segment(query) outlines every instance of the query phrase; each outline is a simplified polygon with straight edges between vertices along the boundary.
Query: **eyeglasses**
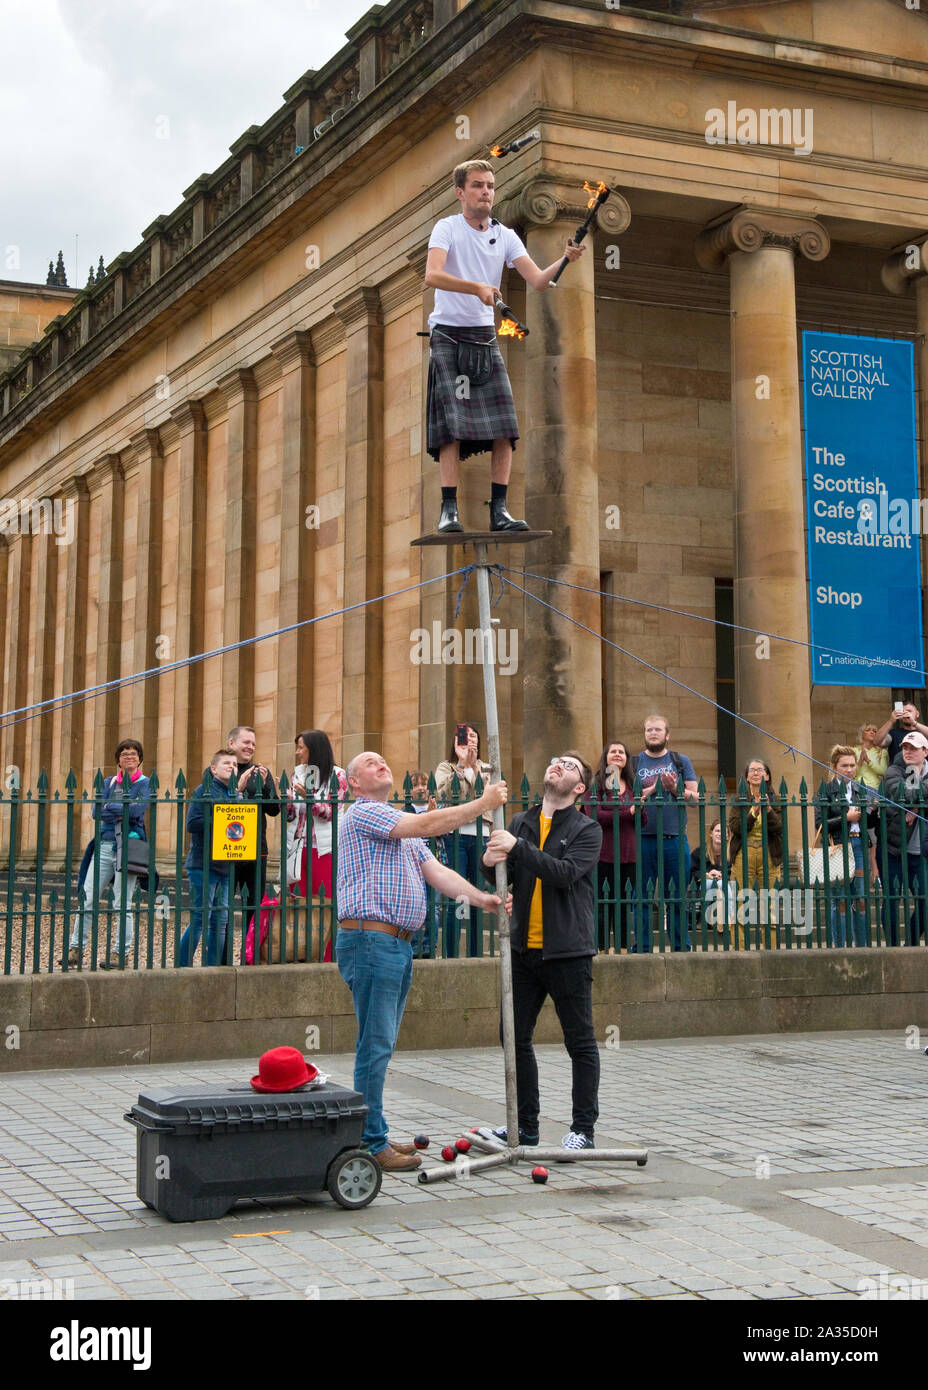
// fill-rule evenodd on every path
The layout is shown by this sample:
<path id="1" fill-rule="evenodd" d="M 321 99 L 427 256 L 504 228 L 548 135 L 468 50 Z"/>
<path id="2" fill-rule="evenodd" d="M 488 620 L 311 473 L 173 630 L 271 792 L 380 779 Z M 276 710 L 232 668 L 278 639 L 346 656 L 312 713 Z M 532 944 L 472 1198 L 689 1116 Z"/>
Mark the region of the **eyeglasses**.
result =
<path id="1" fill-rule="evenodd" d="M 559 767 L 570 771 L 574 771 L 581 780 L 583 780 L 583 771 L 579 764 L 573 759 L 553 759 L 548 767 Z"/>

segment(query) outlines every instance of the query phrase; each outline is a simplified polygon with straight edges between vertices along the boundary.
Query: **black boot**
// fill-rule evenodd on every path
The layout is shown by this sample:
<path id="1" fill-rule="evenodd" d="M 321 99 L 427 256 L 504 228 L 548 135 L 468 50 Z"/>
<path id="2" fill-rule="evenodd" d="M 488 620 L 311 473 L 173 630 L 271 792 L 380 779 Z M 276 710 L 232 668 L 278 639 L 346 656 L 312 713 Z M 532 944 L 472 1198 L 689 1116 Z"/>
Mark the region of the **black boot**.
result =
<path id="1" fill-rule="evenodd" d="M 459 518 L 456 500 L 442 500 L 440 519 L 436 530 L 441 533 L 454 533 L 463 532 L 463 527 Z"/>
<path id="2" fill-rule="evenodd" d="M 526 521 L 516 519 L 508 512 L 505 498 L 494 498 L 490 503 L 490 531 L 526 531 L 530 529 Z"/>

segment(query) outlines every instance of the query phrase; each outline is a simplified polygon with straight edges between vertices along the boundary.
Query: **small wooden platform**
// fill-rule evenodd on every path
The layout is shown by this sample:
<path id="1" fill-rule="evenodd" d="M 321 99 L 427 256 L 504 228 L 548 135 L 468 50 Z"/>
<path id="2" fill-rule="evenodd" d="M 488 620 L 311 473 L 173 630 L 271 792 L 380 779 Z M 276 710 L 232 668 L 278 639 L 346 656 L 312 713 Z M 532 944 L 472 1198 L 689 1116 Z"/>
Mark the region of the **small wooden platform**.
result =
<path id="1" fill-rule="evenodd" d="M 501 544 L 525 544 L 532 541 L 550 538 L 554 533 L 547 530 L 529 531 L 466 531 L 455 533 L 443 533 L 435 532 L 426 534 L 412 541 L 411 546 L 446 546 L 476 544 L 490 545 Z"/>

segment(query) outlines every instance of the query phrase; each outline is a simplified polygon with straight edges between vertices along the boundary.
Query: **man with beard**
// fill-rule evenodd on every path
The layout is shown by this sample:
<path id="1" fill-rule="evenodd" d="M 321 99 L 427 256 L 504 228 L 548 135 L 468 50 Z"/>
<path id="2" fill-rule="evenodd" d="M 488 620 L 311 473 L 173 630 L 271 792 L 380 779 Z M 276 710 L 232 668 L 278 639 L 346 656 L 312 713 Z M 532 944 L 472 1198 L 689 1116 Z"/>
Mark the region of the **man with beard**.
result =
<path id="1" fill-rule="evenodd" d="M 553 999 L 572 1064 L 572 1125 L 561 1144 L 567 1150 L 594 1148 L 594 1128 L 598 1113 L 599 1053 L 593 1026 L 592 1001 L 593 958 L 596 952 L 594 876 L 602 840 L 602 828 L 573 804 L 592 784 L 592 770 L 579 753 L 569 752 L 551 761 L 545 773 L 543 802 L 514 817 L 510 829 L 493 830 L 481 863 L 490 878 L 498 863 L 505 861 L 512 890 L 507 907 L 511 917 L 513 1004 L 520 1145 L 537 1145 L 539 1138 L 538 1070 L 532 1043 L 535 1022 L 547 996 Z M 493 1131 L 506 1141 L 505 1129 Z"/>
<path id="2" fill-rule="evenodd" d="M 636 757 L 632 774 L 640 781 L 643 807 L 641 839 L 642 853 L 642 884 L 662 885 L 664 900 L 668 908 L 674 952 L 690 950 L 686 932 L 685 898 L 690 869 L 690 852 L 686 837 L 686 800 L 698 800 L 698 783 L 691 760 L 669 748 L 669 723 L 663 715 L 651 715 L 644 724 L 645 750 Z M 645 897 L 643 907 L 644 921 L 636 921 L 637 950 L 647 952 L 651 951 L 650 906 Z"/>

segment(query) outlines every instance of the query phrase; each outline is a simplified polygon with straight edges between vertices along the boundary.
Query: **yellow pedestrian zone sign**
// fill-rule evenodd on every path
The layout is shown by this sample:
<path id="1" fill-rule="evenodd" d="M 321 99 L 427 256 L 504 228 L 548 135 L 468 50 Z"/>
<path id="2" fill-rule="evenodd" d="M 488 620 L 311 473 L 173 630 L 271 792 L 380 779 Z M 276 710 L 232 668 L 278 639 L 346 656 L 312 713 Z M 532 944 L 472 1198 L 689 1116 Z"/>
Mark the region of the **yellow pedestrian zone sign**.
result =
<path id="1" fill-rule="evenodd" d="M 213 809 L 212 860 L 242 861 L 255 860 L 257 856 L 258 810 L 257 804 L 236 803 L 232 804 L 215 804 Z"/>

